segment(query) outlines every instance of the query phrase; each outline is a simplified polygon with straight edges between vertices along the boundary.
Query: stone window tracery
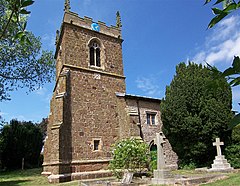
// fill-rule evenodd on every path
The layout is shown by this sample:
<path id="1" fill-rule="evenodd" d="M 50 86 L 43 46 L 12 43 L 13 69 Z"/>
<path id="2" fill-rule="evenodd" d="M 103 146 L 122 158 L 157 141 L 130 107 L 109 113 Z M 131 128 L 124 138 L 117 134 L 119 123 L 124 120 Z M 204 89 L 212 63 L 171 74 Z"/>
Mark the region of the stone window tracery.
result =
<path id="1" fill-rule="evenodd" d="M 96 41 L 95 40 L 91 42 L 89 46 L 90 48 L 90 66 L 101 67 L 101 51 L 100 44 Z"/>

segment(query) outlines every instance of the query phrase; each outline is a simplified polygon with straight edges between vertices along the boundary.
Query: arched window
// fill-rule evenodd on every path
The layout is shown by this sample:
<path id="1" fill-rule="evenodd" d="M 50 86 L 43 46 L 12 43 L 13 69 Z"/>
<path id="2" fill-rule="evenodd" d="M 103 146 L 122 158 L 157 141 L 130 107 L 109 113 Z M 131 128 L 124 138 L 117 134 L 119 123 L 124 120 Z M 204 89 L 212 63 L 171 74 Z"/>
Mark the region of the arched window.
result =
<path id="1" fill-rule="evenodd" d="M 102 67 L 101 66 L 101 52 L 100 45 L 95 41 L 94 41 L 90 44 L 89 48 L 90 46 L 90 66 Z"/>

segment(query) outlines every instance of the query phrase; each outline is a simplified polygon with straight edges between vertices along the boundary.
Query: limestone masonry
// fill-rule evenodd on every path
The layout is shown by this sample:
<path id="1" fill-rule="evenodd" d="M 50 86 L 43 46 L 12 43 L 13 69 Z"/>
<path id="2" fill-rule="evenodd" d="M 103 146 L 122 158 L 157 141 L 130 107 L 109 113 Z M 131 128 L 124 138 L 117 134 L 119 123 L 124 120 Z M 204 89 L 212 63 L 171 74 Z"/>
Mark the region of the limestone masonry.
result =
<path id="1" fill-rule="evenodd" d="M 152 98 L 130 95 L 126 94 L 125 76 L 123 72 L 122 51 L 122 42 L 120 17 L 117 18 L 118 22 L 116 26 L 107 27 L 103 22 L 93 23 L 92 19 L 87 17 L 81 18 L 75 13 L 70 12 L 68 8 L 65 12 L 60 32 L 57 34 L 55 59 L 56 57 L 56 82 L 51 103 L 49 118 L 49 123 L 47 129 L 47 136 L 44 149 L 44 167 L 43 174 L 49 175 L 49 182 L 59 182 L 77 179 L 85 179 L 110 176 L 111 172 L 108 169 L 108 164 L 111 159 L 111 155 L 110 146 L 117 140 L 125 138 L 134 137 L 141 138 L 148 143 L 150 149 L 154 149 L 153 141 L 157 132 L 161 131 L 162 125 L 160 109 L 160 104 L 161 100 Z M 177 168 L 177 156 L 172 150 L 170 143 L 167 141 L 163 146 L 166 161 L 166 165 L 172 168 Z"/>

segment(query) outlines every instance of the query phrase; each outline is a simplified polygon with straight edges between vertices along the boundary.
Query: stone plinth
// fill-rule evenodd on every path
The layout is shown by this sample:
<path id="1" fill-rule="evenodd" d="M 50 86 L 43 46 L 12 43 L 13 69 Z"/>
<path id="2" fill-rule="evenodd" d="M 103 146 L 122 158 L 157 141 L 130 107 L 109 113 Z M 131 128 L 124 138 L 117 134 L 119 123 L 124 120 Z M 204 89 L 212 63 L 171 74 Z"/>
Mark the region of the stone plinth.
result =
<path id="1" fill-rule="evenodd" d="M 223 155 L 218 155 L 220 156 L 215 156 L 215 159 L 212 165 L 212 168 L 207 171 L 223 172 L 222 171 L 226 172 L 234 170 L 233 169 L 230 164 L 229 164 L 225 158 L 225 156 Z"/>
<path id="2" fill-rule="evenodd" d="M 175 180 L 174 180 L 172 175 L 169 170 L 163 169 L 159 169 L 161 170 L 154 170 L 154 178 L 152 178 L 152 184 L 174 184 L 175 182 Z"/>

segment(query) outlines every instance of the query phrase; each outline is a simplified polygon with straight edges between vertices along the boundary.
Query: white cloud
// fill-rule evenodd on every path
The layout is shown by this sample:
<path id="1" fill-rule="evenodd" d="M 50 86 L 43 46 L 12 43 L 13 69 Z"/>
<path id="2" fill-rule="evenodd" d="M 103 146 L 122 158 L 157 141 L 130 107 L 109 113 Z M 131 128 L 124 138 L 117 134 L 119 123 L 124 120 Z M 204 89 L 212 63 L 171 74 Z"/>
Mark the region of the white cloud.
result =
<path id="1" fill-rule="evenodd" d="M 9 114 L 5 112 L 1 112 L 0 110 L 0 116 L 5 116 Z"/>
<path id="2" fill-rule="evenodd" d="M 56 37 L 52 34 L 43 34 L 45 35 L 41 36 L 41 38 L 44 44 L 45 43 L 46 43 L 46 47 L 51 50 L 54 50 L 55 46 L 55 41 Z"/>
<path id="3" fill-rule="evenodd" d="M 141 89 L 147 96 L 156 97 L 160 97 L 161 91 L 160 92 L 160 88 L 156 83 L 156 79 L 153 77 L 140 77 L 136 80 L 137 86 L 137 88 Z"/>
<path id="4" fill-rule="evenodd" d="M 52 96 L 52 92 L 50 91 L 45 87 L 41 87 L 41 88 L 35 91 L 35 93 L 39 96 L 41 100 L 48 104 L 49 104 Z"/>
<path id="5" fill-rule="evenodd" d="M 45 96 L 46 92 L 47 94 L 47 89 L 44 87 L 40 87 L 39 89 L 35 91 L 36 94 L 41 96 Z"/>
<path id="6" fill-rule="evenodd" d="M 231 17 L 226 19 L 222 21 L 217 24 L 215 29 L 211 31 L 210 32 L 209 30 L 210 34 L 206 39 L 205 43 L 203 45 L 201 50 L 197 52 L 193 58 L 193 61 L 197 63 L 202 63 L 206 62 L 212 65 L 218 65 L 227 66 L 231 65 L 234 55 L 239 55 L 240 53 L 240 16 L 233 16 Z"/>

